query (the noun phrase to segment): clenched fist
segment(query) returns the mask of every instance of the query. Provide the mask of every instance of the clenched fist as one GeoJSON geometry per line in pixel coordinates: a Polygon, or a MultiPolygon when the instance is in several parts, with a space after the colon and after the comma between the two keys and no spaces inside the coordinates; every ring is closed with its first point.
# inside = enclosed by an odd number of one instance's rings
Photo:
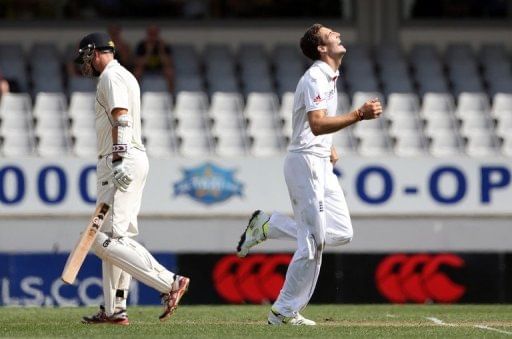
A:
{"type": "Polygon", "coordinates": [[[357,111],[357,112],[359,116],[360,120],[368,120],[377,118],[382,114],[383,110],[382,111],[382,106],[379,99],[378,98],[374,98],[365,102],[357,111]]]}

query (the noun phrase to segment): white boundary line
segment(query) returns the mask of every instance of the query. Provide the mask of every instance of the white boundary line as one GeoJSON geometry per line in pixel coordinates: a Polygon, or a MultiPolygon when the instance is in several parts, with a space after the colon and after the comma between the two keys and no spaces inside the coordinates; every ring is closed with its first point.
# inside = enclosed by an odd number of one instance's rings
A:
{"type": "Polygon", "coordinates": [[[435,317],[423,317],[426,319],[432,322],[437,325],[444,326],[458,326],[455,324],[447,323],[440,319],[435,317]]]}
{"type": "MultiPolygon", "coordinates": [[[[512,332],[499,329],[491,327],[484,325],[473,325],[474,328],[477,328],[485,330],[493,331],[504,334],[511,335],[512,335],[512,332]]],[[[432,322],[437,325],[444,326],[459,326],[458,324],[448,323],[447,323],[440,319],[435,317],[423,317],[426,319],[432,322]]]]}
{"type": "Polygon", "coordinates": [[[476,328],[487,330],[493,331],[504,334],[512,335],[512,332],[498,329],[494,328],[484,325],[474,325],[475,329],[476,328]]]}

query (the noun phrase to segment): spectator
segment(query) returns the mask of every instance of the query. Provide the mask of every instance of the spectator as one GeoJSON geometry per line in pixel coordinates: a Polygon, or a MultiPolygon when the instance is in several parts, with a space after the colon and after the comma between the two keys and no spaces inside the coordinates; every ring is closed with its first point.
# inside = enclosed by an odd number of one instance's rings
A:
{"type": "Polygon", "coordinates": [[[172,53],[170,47],[166,45],[160,36],[160,30],[158,26],[154,25],[150,25],[147,29],[146,38],[139,43],[136,49],[136,57],[134,73],[137,79],[141,82],[143,75],[149,74],[162,74],[165,78],[168,84],[168,88],[171,93],[174,89],[174,70],[172,58],[172,53]]]}
{"type": "Polygon", "coordinates": [[[3,78],[1,74],[0,75],[0,97],[1,97],[5,94],[10,92],[10,88],[9,83],[6,79],[3,78]]]}
{"type": "Polygon", "coordinates": [[[122,29],[119,25],[113,24],[108,27],[108,33],[110,37],[114,43],[115,47],[115,59],[117,59],[121,65],[130,70],[134,69],[133,68],[132,57],[131,46],[125,41],[121,35],[122,29]]]}

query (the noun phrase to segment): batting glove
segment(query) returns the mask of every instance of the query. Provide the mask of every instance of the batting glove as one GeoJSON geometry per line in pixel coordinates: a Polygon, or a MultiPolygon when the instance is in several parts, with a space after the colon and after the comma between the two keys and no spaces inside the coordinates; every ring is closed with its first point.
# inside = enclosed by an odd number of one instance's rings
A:
{"type": "Polygon", "coordinates": [[[117,189],[123,192],[126,192],[130,184],[133,180],[133,177],[129,174],[127,170],[124,166],[122,160],[118,160],[112,163],[112,180],[117,189]]]}

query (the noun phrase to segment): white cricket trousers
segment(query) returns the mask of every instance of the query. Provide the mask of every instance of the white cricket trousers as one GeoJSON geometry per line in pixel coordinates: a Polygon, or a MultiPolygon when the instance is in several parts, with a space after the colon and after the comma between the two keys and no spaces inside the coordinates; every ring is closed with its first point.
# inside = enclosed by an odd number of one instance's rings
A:
{"type": "Polygon", "coordinates": [[[337,246],[345,244],[352,240],[353,232],[351,220],[345,198],[329,158],[321,158],[313,155],[289,152],[285,158],[284,173],[294,213],[294,219],[279,213],[273,213],[270,222],[268,238],[273,239],[297,239],[297,249],[287,270],[285,282],[273,307],[278,312],[288,317],[293,317],[307,305],[314,291],[319,275],[324,245],[337,246]]]}
{"type": "Polygon", "coordinates": [[[97,179],[98,203],[103,202],[107,203],[111,206],[108,216],[105,220],[93,246],[96,255],[102,259],[103,288],[105,312],[109,315],[113,314],[116,308],[126,308],[126,299],[120,304],[116,304],[116,290],[128,290],[132,275],[138,280],[154,288],[163,294],[170,291],[175,275],[160,265],[150,253],[140,244],[130,238],[138,234],[138,226],[137,217],[140,210],[143,191],[149,170],[149,163],[145,152],[132,148],[123,159],[123,164],[128,170],[134,179],[129,186],[127,192],[121,192],[113,185],[111,161],[109,157],[100,159],[97,165],[97,179]]]}

